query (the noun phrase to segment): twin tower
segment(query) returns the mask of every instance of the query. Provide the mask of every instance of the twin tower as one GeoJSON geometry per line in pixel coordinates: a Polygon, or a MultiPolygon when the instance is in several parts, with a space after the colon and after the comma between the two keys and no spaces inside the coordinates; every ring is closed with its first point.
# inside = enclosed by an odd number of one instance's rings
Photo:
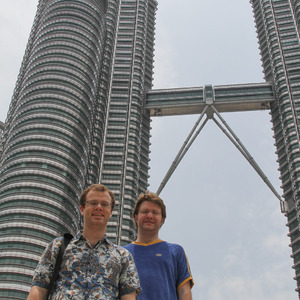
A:
{"type": "Polygon", "coordinates": [[[254,14],[266,83],[212,87],[208,86],[191,89],[152,90],[156,0],[40,0],[0,142],[0,299],[26,299],[35,267],[45,246],[55,237],[67,232],[75,233],[81,226],[78,198],[82,190],[90,184],[100,182],[110,188],[116,196],[116,206],[108,227],[108,237],[114,244],[127,244],[135,238],[135,231],[131,213],[139,193],[147,189],[148,184],[150,125],[150,117],[187,114],[210,114],[227,111],[270,109],[271,113],[283,191],[282,211],[286,214],[289,228],[298,290],[300,286],[300,233],[299,228],[300,206],[300,35],[300,0],[251,0],[254,14]]]}

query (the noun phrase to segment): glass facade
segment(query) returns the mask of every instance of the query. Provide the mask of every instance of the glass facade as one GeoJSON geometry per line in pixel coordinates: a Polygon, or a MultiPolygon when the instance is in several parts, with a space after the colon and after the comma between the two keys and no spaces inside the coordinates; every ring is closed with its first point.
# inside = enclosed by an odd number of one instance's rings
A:
{"type": "Polygon", "coordinates": [[[80,214],[78,206],[78,196],[89,180],[97,183],[99,176],[99,163],[93,158],[93,153],[101,152],[104,130],[104,118],[107,107],[107,94],[101,90],[101,83],[105,78],[101,71],[103,66],[106,29],[105,14],[107,10],[107,1],[48,1],[44,0],[39,2],[35,18],[1,139],[0,212],[0,299],[25,299],[30,287],[33,271],[45,246],[55,237],[67,232],[75,233],[80,226],[80,214]]]}
{"type": "Polygon", "coordinates": [[[139,193],[146,190],[148,185],[150,123],[150,112],[146,109],[145,92],[152,88],[155,15],[157,5],[157,1],[144,1],[128,0],[119,2],[117,7],[114,2],[109,2],[108,15],[108,34],[115,37],[115,42],[107,52],[112,53],[111,74],[108,87],[109,98],[102,153],[100,161],[100,181],[112,189],[116,196],[116,206],[108,229],[112,242],[119,244],[126,244],[134,239],[135,231],[132,215],[132,210],[139,193]],[[117,34],[112,34],[115,29],[117,34]]]}
{"type": "Polygon", "coordinates": [[[201,114],[208,103],[213,104],[219,112],[251,111],[254,110],[264,110],[270,108],[270,103],[274,101],[274,96],[272,83],[268,82],[260,83],[245,84],[209,86],[190,88],[180,88],[152,90],[147,92],[146,97],[146,105],[150,112],[150,116],[166,116],[192,114],[201,114]]]}
{"type": "Polygon", "coordinates": [[[275,141],[276,145],[284,198],[287,204],[286,213],[287,216],[294,262],[294,268],[296,273],[297,289],[299,293],[300,285],[300,234],[299,229],[300,205],[300,138],[299,134],[300,110],[300,47],[299,38],[300,20],[299,15],[300,1],[292,0],[251,0],[255,18],[264,72],[266,80],[272,82],[275,95],[275,100],[271,105],[271,111],[275,141]]]}
{"type": "Polygon", "coordinates": [[[75,233],[81,226],[81,218],[78,205],[78,198],[82,190],[90,184],[101,182],[110,188],[116,195],[116,205],[107,229],[107,234],[112,243],[126,244],[134,239],[135,233],[132,212],[138,194],[145,191],[148,186],[150,123],[150,114],[146,107],[145,94],[152,86],[155,15],[157,2],[152,0],[72,0],[40,0],[1,139],[0,206],[0,299],[25,299],[30,288],[33,272],[43,250],[49,241],[65,232],[75,233]]]}

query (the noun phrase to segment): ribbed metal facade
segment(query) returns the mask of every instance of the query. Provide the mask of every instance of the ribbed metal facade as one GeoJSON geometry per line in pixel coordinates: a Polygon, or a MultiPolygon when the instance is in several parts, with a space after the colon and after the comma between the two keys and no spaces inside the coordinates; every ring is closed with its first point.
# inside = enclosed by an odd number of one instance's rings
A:
{"type": "Polygon", "coordinates": [[[135,231],[132,215],[132,210],[139,193],[146,190],[148,186],[150,123],[150,113],[146,109],[145,92],[152,88],[155,17],[157,2],[153,0],[127,0],[119,2],[116,7],[113,1],[109,2],[107,18],[107,30],[109,35],[115,38],[111,49],[107,49],[106,53],[112,53],[111,66],[111,74],[108,86],[108,104],[102,153],[100,159],[100,182],[111,188],[115,193],[117,202],[108,229],[110,239],[116,244],[126,244],[134,239],[135,231]],[[117,34],[112,34],[115,29],[117,34]]]}
{"type": "Polygon", "coordinates": [[[93,151],[99,152],[104,133],[102,116],[106,114],[107,99],[101,94],[99,82],[105,38],[105,14],[107,7],[107,1],[55,1],[40,1],[9,111],[3,136],[1,142],[3,150],[1,157],[0,200],[0,299],[25,299],[30,286],[33,271],[44,247],[54,237],[67,231],[75,233],[80,224],[80,214],[78,208],[78,195],[85,186],[87,178],[98,180],[99,165],[93,161],[93,151]],[[103,97],[102,106],[97,102],[103,97]]]}
{"type": "Polygon", "coordinates": [[[271,111],[274,133],[276,144],[284,198],[287,204],[287,212],[288,224],[295,269],[298,289],[298,293],[300,286],[300,232],[299,228],[300,208],[300,140],[299,132],[300,112],[300,38],[299,34],[300,24],[300,1],[282,0],[251,0],[255,17],[260,49],[265,77],[266,81],[272,81],[275,94],[275,101],[271,106],[271,111]]]}
{"type": "Polygon", "coordinates": [[[40,0],[39,4],[1,140],[0,211],[0,299],[25,299],[30,287],[33,271],[46,244],[66,231],[74,233],[80,228],[80,214],[78,208],[78,196],[87,185],[101,181],[115,192],[117,199],[117,206],[108,229],[108,234],[112,241],[121,244],[130,242],[134,235],[131,212],[138,193],[147,188],[150,120],[149,112],[145,111],[144,90],[151,88],[152,76],[155,12],[157,3],[153,1],[110,1],[102,0],[68,1],[40,0]]]}

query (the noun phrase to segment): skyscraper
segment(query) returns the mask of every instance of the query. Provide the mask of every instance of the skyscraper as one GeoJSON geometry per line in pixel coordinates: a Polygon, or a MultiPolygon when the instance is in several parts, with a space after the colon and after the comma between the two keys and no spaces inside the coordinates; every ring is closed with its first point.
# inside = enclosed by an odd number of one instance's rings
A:
{"type": "Polygon", "coordinates": [[[251,0],[254,13],[258,36],[264,72],[265,80],[272,82],[275,95],[275,101],[271,106],[271,111],[273,126],[283,190],[283,195],[286,205],[286,216],[287,216],[294,262],[294,268],[296,273],[297,289],[299,293],[300,281],[300,233],[299,228],[300,202],[300,134],[299,136],[300,109],[300,41],[299,37],[300,21],[299,15],[300,1],[296,0],[269,1],[259,0],[251,0]]]}
{"type": "Polygon", "coordinates": [[[297,280],[299,272],[298,237],[299,165],[299,108],[297,104],[299,44],[297,11],[300,1],[275,0],[251,1],[255,16],[266,81],[265,85],[250,86],[209,87],[197,89],[158,91],[146,92],[151,89],[153,57],[154,28],[156,1],[108,1],[106,24],[102,23],[105,1],[44,1],[40,0],[38,9],[1,142],[3,153],[1,157],[0,192],[1,233],[0,244],[1,257],[0,272],[0,299],[23,299],[29,286],[33,269],[45,244],[53,237],[65,231],[75,232],[80,225],[77,204],[78,193],[87,185],[99,181],[109,186],[117,195],[117,206],[108,229],[109,236],[112,241],[121,244],[130,241],[134,235],[133,224],[130,216],[132,207],[139,192],[147,188],[150,123],[150,115],[166,115],[190,113],[201,113],[198,103],[211,106],[204,96],[205,91],[213,91],[211,101],[220,104],[219,99],[229,102],[238,98],[242,100],[256,93],[266,96],[266,107],[270,104],[284,193],[284,208],[288,217],[297,280]]]}
{"type": "Polygon", "coordinates": [[[116,196],[116,208],[108,228],[108,235],[113,242],[121,244],[130,242],[134,236],[131,211],[138,193],[147,189],[150,118],[149,112],[145,110],[144,91],[151,88],[153,56],[154,22],[156,1],[121,1],[87,0],[68,1],[40,0],[37,11],[1,140],[1,170],[0,205],[2,224],[0,228],[1,236],[0,299],[24,299],[29,289],[33,270],[45,245],[54,237],[66,231],[75,233],[80,227],[80,216],[78,208],[78,196],[87,185],[100,181],[111,188],[116,196]]]}

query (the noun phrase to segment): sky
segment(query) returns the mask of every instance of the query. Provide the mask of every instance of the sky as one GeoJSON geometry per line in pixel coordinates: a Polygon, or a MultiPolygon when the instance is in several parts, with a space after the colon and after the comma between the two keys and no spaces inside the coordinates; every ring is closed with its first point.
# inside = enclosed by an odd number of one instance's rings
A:
{"type": "MultiPolygon", "coordinates": [[[[278,200],[242,155],[214,123],[211,119],[205,126],[177,168],[160,195],[167,205],[167,219],[160,232],[160,238],[183,246],[189,260],[194,279],[193,300],[294,300],[298,299],[295,289],[293,262],[291,257],[290,240],[287,236],[286,218],[281,212],[278,200]]],[[[156,24],[154,88],[195,87],[208,84],[219,85],[264,82],[251,5],[247,0],[216,0],[212,1],[194,0],[158,0],[158,6],[156,24]]],[[[0,121],[5,120],[38,3],[38,0],[1,0],[0,23],[0,121]]],[[[282,194],[269,111],[225,113],[221,115],[233,130],[262,169],[280,195],[282,194]]],[[[173,117],[157,117],[152,120],[149,189],[155,193],[172,162],[199,116],[198,115],[173,117]]]]}

